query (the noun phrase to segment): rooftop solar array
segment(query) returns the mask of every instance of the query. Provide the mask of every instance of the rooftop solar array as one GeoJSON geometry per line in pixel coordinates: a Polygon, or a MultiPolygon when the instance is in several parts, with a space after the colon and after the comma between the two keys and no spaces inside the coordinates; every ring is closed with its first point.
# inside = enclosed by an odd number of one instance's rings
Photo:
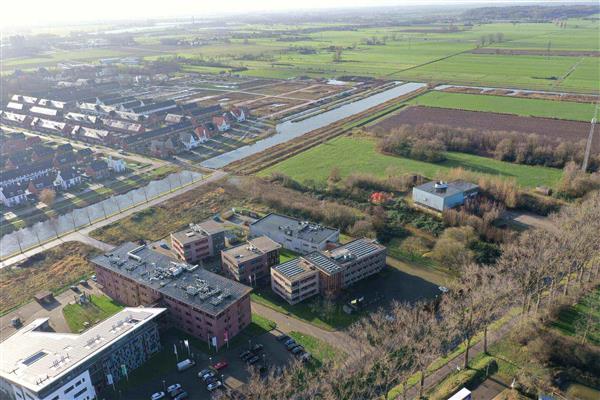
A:
{"type": "Polygon", "coordinates": [[[320,269],[330,274],[332,274],[342,270],[342,267],[337,263],[331,259],[319,252],[314,252],[303,256],[303,257],[314,264],[320,269]]]}
{"type": "Polygon", "coordinates": [[[301,274],[307,270],[300,265],[301,260],[300,258],[296,258],[291,260],[272,268],[284,276],[290,278],[295,276],[301,274]]]}
{"type": "Polygon", "coordinates": [[[381,245],[379,245],[371,240],[363,239],[358,239],[353,241],[339,247],[329,252],[335,258],[336,255],[348,254],[353,258],[359,258],[369,254],[377,251],[381,249],[381,245]]]}

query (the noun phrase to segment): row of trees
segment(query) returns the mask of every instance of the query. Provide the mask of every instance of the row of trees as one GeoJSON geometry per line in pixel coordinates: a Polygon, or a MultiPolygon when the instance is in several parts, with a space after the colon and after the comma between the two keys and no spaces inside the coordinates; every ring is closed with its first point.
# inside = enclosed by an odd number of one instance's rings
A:
{"type": "MultiPolygon", "coordinates": [[[[253,374],[245,391],[248,399],[363,399],[388,398],[393,388],[400,386],[405,389],[400,391],[406,399],[409,390],[403,386],[415,373],[420,379],[416,386],[420,398],[424,393],[427,367],[435,360],[451,351],[461,342],[464,347],[462,366],[467,368],[471,355],[471,348],[476,335],[482,331],[483,349],[487,352],[488,332],[491,325],[511,307],[518,306],[522,311],[520,319],[540,317],[557,304],[573,302],[569,295],[577,294],[599,282],[600,244],[597,235],[600,230],[600,193],[596,192],[578,206],[567,207],[551,218],[556,229],[527,231],[517,239],[503,246],[502,255],[495,265],[483,266],[468,261],[462,264],[460,277],[451,284],[450,291],[435,302],[419,302],[415,304],[394,304],[361,320],[350,328],[349,333],[360,345],[344,363],[329,364],[313,372],[298,364],[292,366],[282,374],[270,373],[266,379],[253,374]]],[[[517,317],[507,323],[516,323],[517,317]]]]}

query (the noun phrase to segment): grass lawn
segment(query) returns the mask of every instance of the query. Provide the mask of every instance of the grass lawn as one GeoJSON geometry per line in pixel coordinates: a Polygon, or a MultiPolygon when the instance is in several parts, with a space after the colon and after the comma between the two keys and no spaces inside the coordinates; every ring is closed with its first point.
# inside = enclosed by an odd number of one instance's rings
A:
{"type": "Polygon", "coordinates": [[[123,307],[115,301],[104,295],[91,295],[91,299],[89,304],[68,304],[63,309],[63,314],[68,325],[71,331],[75,333],[80,332],[113,315],[123,309],[123,307]],[[85,326],[86,321],[89,325],[85,326]]]}
{"type": "MultiPolygon", "coordinates": [[[[580,301],[574,305],[565,308],[560,311],[558,319],[552,323],[552,326],[557,329],[563,334],[570,336],[575,336],[577,333],[576,325],[578,320],[584,317],[589,311],[589,307],[585,303],[585,301],[580,301]]],[[[600,334],[597,329],[596,332],[591,331],[588,337],[589,342],[600,345],[600,334]]],[[[594,291],[585,298],[587,299],[593,296],[600,298],[600,286],[594,291]]],[[[595,310],[594,314],[598,320],[600,318],[600,310],[595,310]]]]}
{"type": "Polygon", "coordinates": [[[248,328],[247,327],[245,333],[252,336],[258,336],[273,330],[277,327],[276,323],[262,316],[253,313],[251,317],[252,318],[252,322],[248,328]]]}
{"type": "Polygon", "coordinates": [[[393,167],[400,172],[421,174],[429,178],[433,178],[440,172],[447,171],[452,168],[462,167],[475,172],[515,179],[519,185],[526,187],[533,187],[541,185],[552,187],[558,182],[562,174],[561,170],[553,168],[515,164],[464,153],[448,152],[448,159],[442,163],[436,164],[399,157],[381,154],[376,149],[375,141],[367,138],[339,137],[310,149],[262,171],[258,174],[264,176],[274,172],[280,172],[302,182],[311,179],[322,182],[326,181],[333,167],[337,167],[343,177],[355,172],[370,173],[382,177],[388,167],[393,167]],[[312,168],[305,168],[308,164],[312,168]]]}
{"type": "Polygon", "coordinates": [[[317,338],[310,335],[295,331],[291,331],[288,335],[296,341],[296,342],[304,347],[306,351],[310,353],[317,367],[328,361],[342,361],[346,358],[346,353],[317,338]]]}
{"type": "Polygon", "coordinates": [[[299,254],[293,251],[286,249],[282,248],[280,249],[280,253],[279,264],[284,263],[298,257],[300,255],[299,254]]]}
{"type": "Polygon", "coordinates": [[[336,303],[334,312],[330,314],[326,314],[319,312],[319,307],[311,307],[311,301],[317,301],[312,299],[293,305],[289,304],[269,289],[269,288],[255,290],[251,295],[252,301],[273,309],[278,312],[303,320],[316,326],[329,331],[333,331],[347,327],[359,317],[356,315],[349,315],[342,311],[342,305],[336,303]]]}
{"type": "Polygon", "coordinates": [[[0,269],[0,316],[31,300],[35,294],[41,291],[48,290],[56,295],[67,289],[72,284],[92,274],[94,270],[93,265],[88,261],[88,257],[98,254],[98,251],[94,248],[78,242],[68,242],[30,257],[25,261],[15,266],[0,269]]]}
{"type": "Polygon", "coordinates": [[[454,109],[511,114],[522,116],[542,117],[582,121],[590,121],[594,114],[595,104],[586,103],[518,98],[503,96],[454,93],[435,91],[431,91],[410,101],[410,103],[425,106],[454,109]]]}

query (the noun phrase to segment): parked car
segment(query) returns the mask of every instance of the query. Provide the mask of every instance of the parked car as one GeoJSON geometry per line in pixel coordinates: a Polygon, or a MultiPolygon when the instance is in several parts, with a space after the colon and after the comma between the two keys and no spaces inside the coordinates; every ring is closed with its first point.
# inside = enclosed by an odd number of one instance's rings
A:
{"type": "Polygon", "coordinates": [[[249,365],[253,365],[254,364],[260,360],[260,357],[256,356],[255,356],[251,357],[251,358],[247,360],[247,362],[249,365]]]}
{"type": "Polygon", "coordinates": [[[180,387],[174,390],[169,392],[171,397],[171,398],[175,399],[173,398],[179,397],[177,396],[185,391],[180,387]]]}
{"type": "Polygon", "coordinates": [[[216,381],[207,385],[207,390],[209,391],[213,391],[218,388],[222,386],[222,385],[221,381],[216,381]]]}
{"type": "Polygon", "coordinates": [[[287,349],[291,351],[294,347],[298,346],[299,345],[295,342],[293,342],[287,345],[286,346],[287,349]]]}
{"type": "Polygon", "coordinates": [[[181,384],[177,383],[178,384],[174,384],[167,387],[167,392],[171,394],[176,391],[182,388],[181,384]]]}
{"type": "Polygon", "coordinates": [[[225,368],[229,365],[228,364],[226,360],[222,360],[224,361],[217,362],[217,363],[213,365],[213,368],[217,370],[217,371],[225,368]]]}
{"type": "Polygon", "coordinates": [[[181,400],[185,399],[189,397],[188,393],[185,391],[184,391],[180,393],[173,399],[176,400],[181,400]]]}
{"type": "Polygon", "coordinates": [[[177,363],[177,369],[180,373],[181,372],[190,368],[194,366],[195,365],[195,361],[188,359],[187,359],[177,363]]]}
{"type": "Polygon", "coordinates": [[[87,280],[82,279],[82,280],[79,281],[79,284],[83,286],[88,286],[88,284],[87,280]]]}
{"type": "Polygon", "coordinates": [[[306,362],[310,360],[311,358],[311,354],[307,352],[303,352],[299,357],[301,361],[306,362]]]}
{"type": "Polygon", "coordinates": [[[284,343],[285,346],[287,346],[293,343],[296,343],[295,340],[290,338],[291,339],[286,340],[284,343]]]}
{"type": "Polygon", "coordinates": [[[212,377],[209,377],[203,382],[207,385],[212,383],[218,380],[215,376],[210,376],[212,377]]]}
{"type": "Polygon", "coordinates": [[[212,370],[211,368],[206,368],[202,370],[198,373],[198,377],[201,378],[205,375],[213,371],[212,370]]]}
{"type": "Polygon", "coordinates": [[[294,347],[291,351],[294,355],[298,355],[304,352],[304,348],[303,347],[299,345],[299,346],[294,347]]]}
{"type": "Polygon", "coordinates": [[[205,382],[210,378],[211,378],[215,377],[215,373],[212,371],[211,371],[207,373],[202,376],[202,378],[205,382]]]}
{"type": "Polygon", "coordinates": [[[256,344],[252,347],[251,351],[252,353],[257,354],[265,347],[261,344],[256,344]]]}
{"type": "Polygon", "coordinates": [[[97,280],[97,278],[95,274],[91,276],[92,281],[96,282],[97,280]]]}
{"type": "Polygon", "coordinates": [[[288,335],[282,334],[277,337],[277,340],[281,342],[284,342],[291,339],[288,335]]]}
{"type": "Polygon", "coordinates": [[[161,399],[165,397],[165,393],[161,391],[162,392],[157,392],[153,394],[152,393],[151,400],[157,400],[161,399]]]}
{"type": "Polygon", "coordinates": [[[71,288],[70,289],[75,292],[79,293],[80,291],[78,287],[73,285],[69,287],[71,288]]]}
{"type": "Polygon", "coordinates": [[[251,357],[252,357],[252,353],[250,351],[246,350],[240,354],[240,358],[244,361],[245,361],[251,357]]]}

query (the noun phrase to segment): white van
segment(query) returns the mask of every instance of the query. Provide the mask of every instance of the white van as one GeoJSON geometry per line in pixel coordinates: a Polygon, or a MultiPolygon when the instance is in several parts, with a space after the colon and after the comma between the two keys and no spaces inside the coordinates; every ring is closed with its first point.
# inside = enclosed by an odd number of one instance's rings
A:
{"type": "Polygon", "coordinates": [[[177,368],[179,372],[181,372],[190,368],[194,366],[195,365],[195,361],[188,359],[187,359],[177,363],[177,368]]]}
{"type": "Polygon", "coordinates": [[[465,388],[463,388],[451,397],[447,400],[471,400],[471,391],[465,388]]]}

